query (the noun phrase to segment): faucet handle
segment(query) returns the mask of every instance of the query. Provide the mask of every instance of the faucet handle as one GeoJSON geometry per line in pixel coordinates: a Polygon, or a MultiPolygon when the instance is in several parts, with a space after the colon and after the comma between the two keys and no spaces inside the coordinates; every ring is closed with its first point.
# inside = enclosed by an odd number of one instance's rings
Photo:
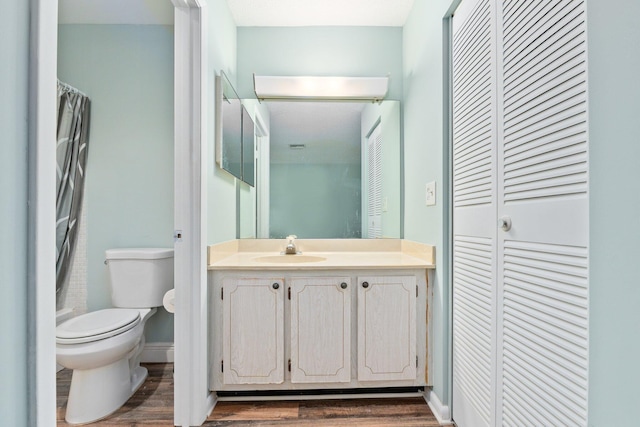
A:
{"type": "Polygon", "coordinates": [[[295,235],[291,235],[287,236],[287,239],[291,241],[292,240],[297,238],[297,236],[295,235]]]}

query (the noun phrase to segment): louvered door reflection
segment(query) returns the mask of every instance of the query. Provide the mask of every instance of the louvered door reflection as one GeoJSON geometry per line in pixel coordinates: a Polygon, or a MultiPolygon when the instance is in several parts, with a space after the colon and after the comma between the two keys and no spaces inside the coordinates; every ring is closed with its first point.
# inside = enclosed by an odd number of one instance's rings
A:
{"type": "Polygon", "coordinates": [[[507,232],[499,231],[498,246],[502,317],[499,326],[500,363],[498,416],[503,425],[558,425],[560,416],[562,425],[582,426],[587,424],[588,291],[588,248],[587,62],[585,1],[571,0],[535,2],[522,1],[504,1],[500,8],[502,19],[502,91],[499,119],[502,137],[498,143],[499,169],[499,216],[511,218],[512,228],[507,232]]]}
{"type": "Polygon", "coordinates": [[[382,238],[382,141],[381,125],[378,124],[369,136],[367,145],[368,149],[368,234],[368,238],[382,238]]]}
{"type": "Polygon", "coordinates": [[[453,244],[453,418],[459,426],[586,425],[588,386],[588,180],[586,28],[584,0],[533,1],[517,0],[463,0],[453,19],[453,244]]]}

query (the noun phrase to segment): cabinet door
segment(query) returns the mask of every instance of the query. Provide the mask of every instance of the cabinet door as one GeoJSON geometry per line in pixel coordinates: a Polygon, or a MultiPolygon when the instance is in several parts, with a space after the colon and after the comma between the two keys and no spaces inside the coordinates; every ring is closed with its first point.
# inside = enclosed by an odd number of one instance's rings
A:
{"type": "Polygon", "coordinates": [[[291,383],[300,383],[350,382],[351,378],[350,372],[351,320],[350,299],[351,291],[350,277],[333,277],[329,278],[301,278],[291,279],[291,383]]]}
{"type": "Polygon", "coordinates": [[[415,380],[416,376],[416,278],[412,276],[403,276],[399,277],[358,277],[358,380],[363,381],[392,380],[415,380]]]}
{"type": "Polygon", "coordinates": [[[223,281],[223,378],[225,384],[267,384],[282,383],[284,379],[283,296],[283,279],[240,279],[230,278],[223,281]]]}

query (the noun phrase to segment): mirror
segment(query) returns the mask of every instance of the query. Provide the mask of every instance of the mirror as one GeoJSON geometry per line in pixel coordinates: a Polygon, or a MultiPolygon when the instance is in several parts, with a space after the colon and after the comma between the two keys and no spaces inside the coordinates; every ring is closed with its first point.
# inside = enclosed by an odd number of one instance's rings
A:
{"type": "Polygon", "coordinates": [[[222,169],[230,173],[238,179],[242,179],[242,110],[241,101],[229,80],[222,71],[216,79],[216,160],[222,169]]]}
{"type": "MultiPolygon", "coordinates": [[[[262,237],[283,238],[290,234],[303,238],[401,238],[401,156],[400,101],[366,102],[266,101],[261,104],[268,112],[269,150],[257,149],[258,165],[266,164],[260,158],[264,150],[268,153],[268,180],[263,186],[259,179],[255,190],[257,196],[268,187],[268,235],[258,234],[262,237]]],[[[240,199],[240,215],[246,217],[242,212],[250,209],[255,216],[256,203],[240,199]]]]}
{"type": "Polygon", "coordinates": [[[222,72],[216,78],[216,161],[222,169],[250,185],[255,186],[254,143],[254,125],[253,121],[226,75],[222,72]]]}

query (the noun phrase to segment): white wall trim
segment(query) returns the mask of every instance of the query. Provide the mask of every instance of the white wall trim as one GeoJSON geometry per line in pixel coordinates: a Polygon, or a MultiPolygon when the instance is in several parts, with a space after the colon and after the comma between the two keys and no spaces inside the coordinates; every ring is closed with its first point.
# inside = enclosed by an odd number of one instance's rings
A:
{"type": "Polygon", "coordinates": [[[443,405],[439,398],[434,391],[430,389],[425,392],[425,400],[439,423],[442,425],[450,425],[454,423],[451,418],[451,414],[449,406],[443,405]]]}
{"type": "Polygon", "coordinates": [[[296,400],[300,401],[317,400],[344,400],[367,399],[394,399],[409,398],[424,397],[423,392],[390,393],[367,393],[345,394],[337,394],[299,395],[295,394],[296,390],[289,390],[293,393],[289,395],[257,396],[232,396],[218,397],[218,401],[235,402],[251,402],[282,401],[287,401],[296,400]]]}
{"type": "Polygon", "coordinates": [[[175,184],[174,213],[175,231],[181,233],[174,246],[175,284],[175,335],[174,396],[174,424],[178,426],[194,426],[203,424],[215,403],[215,398],[208,389],[208,328],[207,274],[206,253],[206,218],[207,212],[206,187],[207,152],[206,148],[207,50],[207,8],[204,0],[172,0],[175,7],[174,46],[174,134],[175,141],[174,180],[175,184]]]}
{"type": "Polygon", "coordinates": [[[146,343],[141,354],[141,363],[174,363],[174,342],[153,342],[151,343],[146,343]]]}
{"type": "Polygon", "coordinates": [[[56,426],[56,378],[55,347],[56,304],[55,287],[56,276],[55,271],[55,214],[56,195],[55,180],[56,154],[55,148],[56,126],[57,30],[58,0],[31,0],[29,67],[29,201],[28,271],[28,294],[27,298],[28,310],[28,385],[29,425],[40,426],[56,426]]]}

